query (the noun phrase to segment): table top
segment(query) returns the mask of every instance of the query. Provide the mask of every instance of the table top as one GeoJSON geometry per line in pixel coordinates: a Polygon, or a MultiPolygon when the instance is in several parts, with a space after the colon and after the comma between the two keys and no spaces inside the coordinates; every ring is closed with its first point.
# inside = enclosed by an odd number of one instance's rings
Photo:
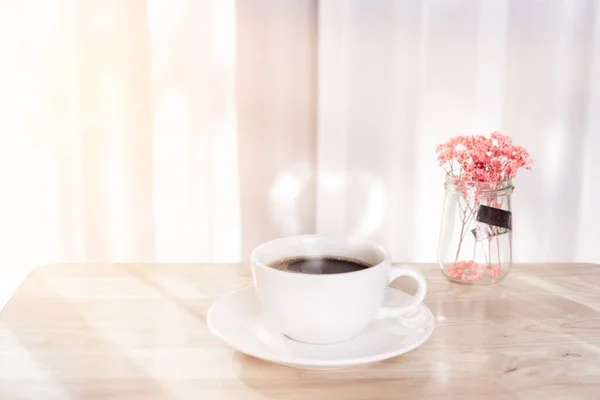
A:
{"type": "MultiPolygon", "coordinates": [[[[89,265],[48,265],[33,270],[0,314],[0,399],[276,399],[397,399],[596,399],[600,397],[600,265],[586,264],[515,265],[506,279],[498,285],[481,287],[452,284],[445,280],[434,265],[416,265],[426,276],[430,287],[426,302],[435,316],[437,325],[432,337],[421,347],[400,357],[365,366],[335,371],[303,371],[268,363],[236,352],[211,336],[206,325],[206,313],[210,305],[222,295],[252,283],[247,264],[119,264],[89,265]]],[[[393,285],[411,291],[410,282],[400,281],[393,285]]]]}

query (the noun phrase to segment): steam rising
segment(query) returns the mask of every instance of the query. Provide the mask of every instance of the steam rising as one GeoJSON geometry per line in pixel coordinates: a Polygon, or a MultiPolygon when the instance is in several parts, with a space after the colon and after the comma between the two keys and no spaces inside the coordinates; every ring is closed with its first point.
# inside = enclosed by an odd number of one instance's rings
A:
{"type": "Polygon", "coordinates": [[[299,164],[294,168],[282,171],[274,179],[268,195],[269,212],[272,220],[281,230],[281,236],[312,233],[339,235],[368,238],[375,236],[383,229],[388,205],[388,197],[386,188],[378,177],[360,172],[332,172],[320,171],[316,173],[309,168],[308,164],[299,164]],[[314,230],[306,229],[314,223],[314,230]]]}

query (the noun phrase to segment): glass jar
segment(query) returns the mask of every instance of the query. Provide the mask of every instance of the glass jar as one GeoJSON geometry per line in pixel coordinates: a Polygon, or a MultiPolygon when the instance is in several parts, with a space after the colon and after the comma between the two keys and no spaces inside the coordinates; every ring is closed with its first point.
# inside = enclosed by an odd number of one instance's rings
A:
{"type": "Polygon", "coordinates": [[[446,176],[444,206],[438,248],[438,264],[449,281],[472,284],[493,284],[503,279],[510,270],[512,263],[512,226],[511,197],[514,187],[511,179],[499,182],[483,182],[465,181],[451,172],[446,176]]]}

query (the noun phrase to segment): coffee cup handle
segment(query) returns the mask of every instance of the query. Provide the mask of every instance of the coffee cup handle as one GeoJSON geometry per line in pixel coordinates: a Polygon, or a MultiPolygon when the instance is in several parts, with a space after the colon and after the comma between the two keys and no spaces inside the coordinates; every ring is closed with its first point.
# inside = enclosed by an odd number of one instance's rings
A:
{"type": "Polygon", "coordinates": [[[417,282],[418,286],[416,295],[406,304],[395,306],[382,306],[378,311],[375,317],[376,319],[391,318],[404,315],[416,309],[424,300],[427,290],[427,285],[424,276],[419,272],[411,268],[398,266],[392,266],[389,277],[389,283],[393,282],[397,278],[405,276],[413,278],[417,282]]]}

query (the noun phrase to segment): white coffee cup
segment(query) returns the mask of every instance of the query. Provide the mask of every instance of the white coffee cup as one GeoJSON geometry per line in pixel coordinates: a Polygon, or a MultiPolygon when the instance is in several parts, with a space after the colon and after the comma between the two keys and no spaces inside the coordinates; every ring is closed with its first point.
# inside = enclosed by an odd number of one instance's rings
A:
{"type": "Polygon", "coordinates": [[[318,344],[330,344],[349,340],[361,333],[374,319],[396,317],[411,312],[421,304],[426,294],[426,282],[422,274],[414,269],[392,265],[387,250],[369,241],[347,237],[311,235],[280,238],[260,245],[251,253],[251,260],[253,280],[258,299],[267,315],[278,330],[292,339],[302,342],[318,344]],[[318,275],[314,274],[296,273],[268,266],[279,259],[297,256],[340,256],[364,261],[372,266],[368,268],[352,272],[318,275]],[[417,281],[418,286],[417,293],[408,304],[397,306],[382,306],[387,288],[390,282],[401,276],[408,276],[417,281]]]}

